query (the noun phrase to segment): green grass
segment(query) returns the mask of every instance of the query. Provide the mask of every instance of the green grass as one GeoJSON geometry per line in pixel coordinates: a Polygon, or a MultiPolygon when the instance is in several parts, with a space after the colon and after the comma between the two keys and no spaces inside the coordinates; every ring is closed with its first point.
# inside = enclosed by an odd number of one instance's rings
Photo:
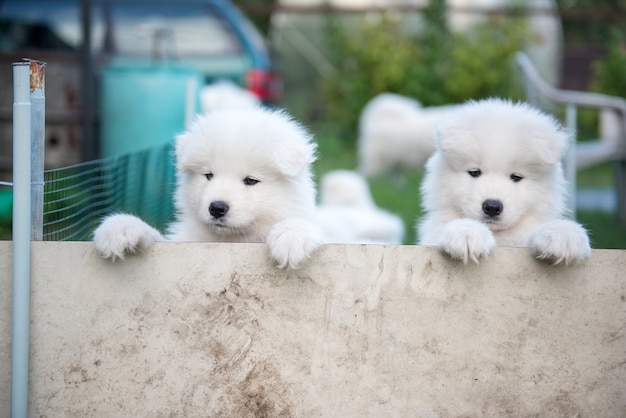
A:
{"type": "Polygon", "coordinates": [[[626,227],[617,225],[615,218],[615,214],[611,213],[586,211],[577,211],[577,220],[588,229],[593,248],[616,249],[626,249],[626,227]]]}
{"type": "Polygon", "coordinates": [[[577,187],[582,188],[603,188],[612,187],[614,180],[614,165],[610,163],[605,163],[583,169],[577,172],[577,187]]]}

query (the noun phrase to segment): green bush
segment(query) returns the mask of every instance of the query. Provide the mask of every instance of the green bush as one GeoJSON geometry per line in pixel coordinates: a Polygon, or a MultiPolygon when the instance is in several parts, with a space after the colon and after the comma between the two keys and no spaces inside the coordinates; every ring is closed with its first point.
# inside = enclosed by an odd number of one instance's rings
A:
{"type": "MultiPolygon", "coordinates": [[[[525,20],[520,18],[497,19],[493,18],[478,26],[469,34],[451,34],[445,26],[443,2],[434,0],[423,15],[422,30],[412,33],[402,26],[403,19],[389,13],[383,13],[375,19],[370,16],[361,16],[349,24],[343,19],[329,16],[327,31],[332,60],[339,70],[336,74],[322,81],[322,89],[328,118],[343,127],[346,134],[354,132],[363,106],[376,95],[385,92],[392,92],[415,98],[425,106],[462,102],[471,98],[477,99],[490,96],[521,97],[521,90],[517,87],[516,76],[512,63],[512,55],[522,48],[527,33],[525,20]]],[[[355,135],[344,135],[351,138],[355,135]]]]}
{"type": "Polygon", "coordinates": [[[626,97],[626,77],[624,77],[626,69],[626,33],[616,28],[611,32],[611,36],[608,45],[608,50],[606,56],[600,59],[595,61],[592,65],[593,72],[591,84],[591,89],[595,91],[615,96],[626,97]]]}
{"type": "Polygon", "coordinates": [[[449,102],[456,102],[493,96],[521,98],[521,90],[517,82],[517,75],[512,60],[515,53],[522,49],[526,33],[526,26],[524,20],[518,18],[508,19],[492,19],[476,28],[470,35],[455,34],[448,57],[443,58],[448,60],[449,64],[446,75],[446,81],[443,87],[449,102]]]}
{"type": "Polygon", "coordinates": [[[422,52],[417,44],[400,29],[387,15],[383,14],[379,20],[373,22],[363,19],[359,19],[351,25],[331,17],[328,31],[332,57],[338,70],[336,74],[322,81],[322,90],[328,118],[343,127],[354,128],[359,113],[364,104],[375,95],[387,91],[404,91],[410,67],[421,61],[422,52]]]}

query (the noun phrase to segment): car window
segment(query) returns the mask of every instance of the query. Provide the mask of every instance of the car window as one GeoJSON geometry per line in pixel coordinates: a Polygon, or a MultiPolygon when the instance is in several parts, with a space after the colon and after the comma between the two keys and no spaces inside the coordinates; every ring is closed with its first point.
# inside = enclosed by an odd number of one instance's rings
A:
{"type": "Polygon", "coordinates": [[[222,54],[226,55],[240,53],[242,49],[240,44],[229,24],[215,14],[211,7],[207,5],[164,6],[156,5],[145,6],[141,5],[115,4],[110,6],[110,10],[105,10],[104,16],[111,20],[110,45],[104,44],[105,49],[111,49],[116,55],[153,56],[187,57],[222,54]]]}
{"type": "Polygon", "coordinates": [[[0,51],[12,51],[20,49],[69,50],[79,50],[81,43],[80,18],[80,11],[77,4],[46,2],[35,2],[3,1],[1,5],[0,30],[0,51]]]}
{"type": "MultiPolygon", "coordinates": [[[[120,56],[150,57],[161,56],[189,58],[213,55],[240,55],[243,49],[232,28],[210,4],[180,4],[166,5],[136,4],[125,2],[110,4],[98,2],[92,13],[92,50],[97,53],[104,52],[120,56]]],[[[79,2],[36,1],[2,1],[0,23],[0,52],[26,49],[78,50],[82,42],[79,2]]]]}

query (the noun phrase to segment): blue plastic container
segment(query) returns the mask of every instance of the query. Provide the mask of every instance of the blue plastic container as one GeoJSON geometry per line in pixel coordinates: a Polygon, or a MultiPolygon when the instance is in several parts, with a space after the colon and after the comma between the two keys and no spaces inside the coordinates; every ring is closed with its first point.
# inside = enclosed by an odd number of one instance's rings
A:
{"type": "Polygon", "coordinates": [[[195,88],[192,93],[195,110],[199,112],[199,90],[203,83],[203,77],[198,70],[160,65],[151,66],[123,65],[119,64],[105,69],[102,75],[101,94],[101,132],[100,157],[107,157],[140,150],[172,142],[175,135],[184,130],[185,126],[186,99],[188,94],[188,82],[195,82],[195,88]]]}

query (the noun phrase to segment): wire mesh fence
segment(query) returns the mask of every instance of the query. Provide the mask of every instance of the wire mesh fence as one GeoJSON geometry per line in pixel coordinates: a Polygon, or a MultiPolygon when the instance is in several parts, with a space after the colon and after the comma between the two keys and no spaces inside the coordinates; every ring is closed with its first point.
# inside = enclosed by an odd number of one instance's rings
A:
{"type": "Polygon", "coordinates": [[[137,215],[155,227],[160,229],[171,220],[173,213],[172,195],[175,187],[175,175],[172,144],[84,163],[45,172],[43,239],[51,241],[82,241],[91,239],[93,231],[104,215],[121,211],[137,215]]]}

